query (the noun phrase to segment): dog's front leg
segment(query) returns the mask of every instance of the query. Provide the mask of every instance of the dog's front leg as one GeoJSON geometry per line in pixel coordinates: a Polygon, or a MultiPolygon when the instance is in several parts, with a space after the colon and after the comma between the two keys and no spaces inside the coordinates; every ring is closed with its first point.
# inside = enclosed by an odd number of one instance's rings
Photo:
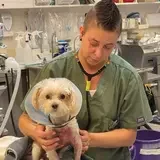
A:
{"type": "MultiPolygon", "coordinates": [[[[56,151],[57,150],[50,150],[52,151],[47,151],[46,154],[47,154],[47,158],[50,160],[59,160],[59,157],[56,151]]],[[[48,126],[46,126],[46,130],[49,131],[47,130],[52,130],[52,128],[48,126]]]]}
{"type": "Polygon", "coordinates": [[[42,149],[41,148],[36,142],[33,142],[32,149],[32,160],[40,160],[41,152],[42,149]]]}
{"type": "Polygon", "coordinates": [[[74,151],[75,160],[80,160],[81,159],[82,149],[82,142],[79,134],[78,133],[75,137],[73,142],[71,143],[73,143],[74,151]]]}
{"type": "Polygon", "coordinates": [[[47,158],[50,160],[60,160],[58,155],[56,151],[54,150],[50,150],[52,151],[47,151],[46,155],[47,153],[47,158]]]}

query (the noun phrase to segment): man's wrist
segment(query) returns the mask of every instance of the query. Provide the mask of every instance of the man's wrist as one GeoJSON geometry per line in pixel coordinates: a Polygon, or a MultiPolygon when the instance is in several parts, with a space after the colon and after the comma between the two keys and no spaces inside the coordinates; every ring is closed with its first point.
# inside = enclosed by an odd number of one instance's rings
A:
{"type": "Polygon", "coordinates": [[[94,145],[94,139],[95,133],[89,133],[89,139],[88,144],[89,142],[89,147],[94,147],[93,143],[94,145]]]}

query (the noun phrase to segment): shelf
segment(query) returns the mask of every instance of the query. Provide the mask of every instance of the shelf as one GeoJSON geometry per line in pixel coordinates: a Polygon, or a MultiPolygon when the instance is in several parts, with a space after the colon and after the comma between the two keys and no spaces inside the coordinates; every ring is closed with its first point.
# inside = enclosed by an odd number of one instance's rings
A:
{"type": "MultiPolygon", "coordinates": [[[[84,4],[82,5],[57,5],[43,6],[35,6],[32,8],[68,8],[66,7],[71,8],[76,8],[79,7],[77,8],[82,7],[92,7],[96,4],[85,4],[87,5],[84,4]]],[[[117,6],[125,6],[132,5],[130,6],[135,5],[149,5],[160,4],[160,2],[132,2],[128,3],[116,3],[117,6]]]]}
{"type": "Polygon", "coordinates": [[[56,5],[42,6],[35,6],[32,8],[76,8],[83,7],[81,8],[88,7],[92,7],[95,5],[93,4],[85,4],[87,5],[83,4],[85,5],[56,5]]]}
{"type": "Polygon", "coordinates": [[[160,1],[156,1],[158,2],[137,2],[123,3],[116,3],[117,6],[121,6],[130,5],[149,5],[160,4],[160,1]]]}
{"type": "Polygon", "coordinates": [[[4,33],[4,37],[13,37],[14,33],[10,31],[5,31],[4,33]]]}
{"type": "MultiPolygon", "coordinates": [[[[30,9],[41,8],[45,8],[43,9],[48,8],[56,8],[54,9],[63,8],[67,8],[71,9],[83,7],[81,8],[90,8],[94,6],[96,4],[84,4],[78,5],[78,4],[76,5],[53,5],[35,6],[27,7],[23,7],[19,8],[21,7],[17,7],[11,8],[13,7],[7,8],[0,8],[1,9],[30,9]]],[[[155,5],[160,4],[160,2],[158,1],[156,2],[138,2],[122,3],[116,3],[116,5],[120,7],[123,6],[130,6],[145,5],[155,5]]]]}

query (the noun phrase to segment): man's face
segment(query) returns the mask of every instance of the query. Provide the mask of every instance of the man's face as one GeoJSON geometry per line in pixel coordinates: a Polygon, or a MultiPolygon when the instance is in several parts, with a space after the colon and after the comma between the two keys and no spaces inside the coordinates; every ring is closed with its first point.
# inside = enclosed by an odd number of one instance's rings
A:
{"type": "Polygon", "coordinates": [[[82,51],[81,55],[86,62],[87,63],[91,66],[95,66],[102,63],[107,62],[108,58],[112,51],[116,43],[119,36],[117,32],[106,31],[96,26],[92,26],[94,27],[89,27],[84,33],[84,28],[81,28],[82,39],[81,48],[80,50],[82,51]]]}

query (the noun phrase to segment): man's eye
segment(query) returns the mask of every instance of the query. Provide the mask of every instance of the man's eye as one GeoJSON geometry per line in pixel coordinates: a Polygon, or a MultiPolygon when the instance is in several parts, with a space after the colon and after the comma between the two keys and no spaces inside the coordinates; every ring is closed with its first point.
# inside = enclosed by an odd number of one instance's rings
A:
{"type": "Polygon", "coordinates": [[[105,49],[109,50],[112,49],[112,47],[106,46],[104,46],[104,50],[105,49]]]}
{"type": "Polygon", "coordinates": [[[91,46],[96,47],[99,45],[96,43],[91,43],[90,42],[91,46]]]}

